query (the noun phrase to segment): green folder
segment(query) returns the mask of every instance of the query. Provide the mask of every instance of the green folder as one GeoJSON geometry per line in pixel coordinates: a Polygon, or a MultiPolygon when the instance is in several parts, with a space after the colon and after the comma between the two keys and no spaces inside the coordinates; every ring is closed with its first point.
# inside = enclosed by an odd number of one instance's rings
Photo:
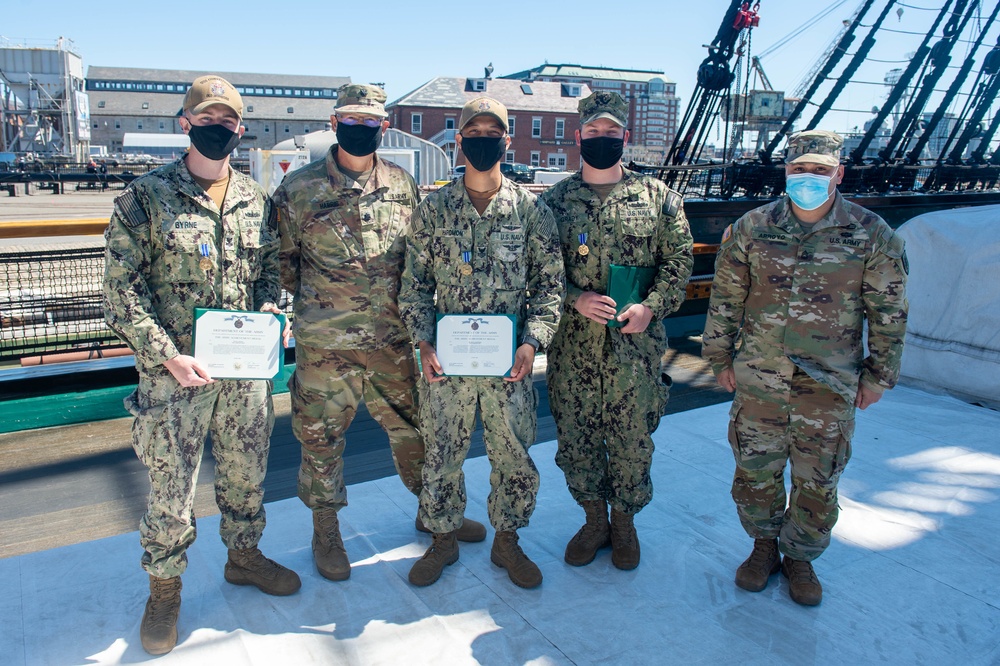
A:
{"type": "MultiPolygon", "coordinates": [[[[616,317],[631,305],[642,302],[647,296],[655,280],[657,272],[657,267],[642,267],[611,264],[609,270],[607,293],[616,303],[616,317]]],[[[621,327],[623,323],[611,318],[606,325],[610,327],[621,327]]]]}

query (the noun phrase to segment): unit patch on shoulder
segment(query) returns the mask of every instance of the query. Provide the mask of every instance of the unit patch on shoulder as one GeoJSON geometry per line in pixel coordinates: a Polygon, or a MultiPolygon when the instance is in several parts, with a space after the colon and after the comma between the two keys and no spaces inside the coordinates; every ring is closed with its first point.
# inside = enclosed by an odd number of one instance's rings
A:
{"type": "Polygon", "coordinates": [[[122,194],[115,198],[114,205],[115,209],[130,229],[136,229],[146,225],[151,221],[139,201],[134,189],[128,188],[122,194]]]}

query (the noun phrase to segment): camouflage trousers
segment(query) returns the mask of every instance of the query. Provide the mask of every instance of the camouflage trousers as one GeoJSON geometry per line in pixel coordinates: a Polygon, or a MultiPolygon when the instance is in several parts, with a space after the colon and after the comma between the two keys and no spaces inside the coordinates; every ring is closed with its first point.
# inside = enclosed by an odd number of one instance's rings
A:
{"type": "Polygon", "coordinates": [[[478,406],[484,429],[484,444],[491,466],[488,512],[490,522],[497,531],[513,531],[527,526],[534,509],[539,483],[539,474],[528,452],[535,439],[537,423],[537,394],[529,376],[517,382],[508,382],[492,377],[454,377],[432,384],[422,381],[420,414],[426,447],[426,460],[423,470],[423,489],[420,495],[420,519],[434,532],[442,533],[457,529],[462,523],[467,500],[464,476],[462,467],[468,453],[478,406]]]}
{"type": "Polygon", "coordinates": [[[296,368],[289,385],[292,410],[292,429],[302,448],[302,458],[298,478],[298,496],[309,508],[341,508],[347,505],[347,494],[344,479],[343,455],[346,445],[345,434],[353,420],[362,399],[372,417],[387,433],[396,470],[407,489],[416,495],[420,494],[424,447],[417,421],[417,396],[415,363],[411,344],[404,342],[375,351],[321,349],[299,344],[296,349],[296,368]]]}
{"type": "Polygon", "coordinates": [[[854,428],[854,407],[845,398],[801,371],[795,370],[787,400],[771,401],[741,393],[739,385],[731,413],[729,436],[736,462],[732,493],[741,523],[750,537],[757,538],[779,538],[780,551],[794,559],[811,561],[819,557],[829,545],[832,531],[839,515],[837,488],[838,480],[851,455],[851,440],[854,428]],[[786,460],[790,462],[791,492],[787,499],[784,476],[786,460]]]}
{"type": "Polygon", "coordinates": [[[228,548],[243,549],[255,546],[260,540],[265,524],[262,488],[274,419],[270,382],[262,380],[222,380],[200,387],[181,387],[165,368],[141,373],[137,388],[125,401],[126,408],[136,417],[132,429],[132,447],[148,470],[150,489],[147,510],[140,522],[140,541],[143,548],[142,566],[149,573],[162,578],[179,576],[187,567],[186,550],[196,539],[196,523],[193,510],[196,485],[204,450],[206,434],[210,434],[215,465],[215,498],[221,513],[220,535],[228,548]]]}
{"type": "Polygon", "coordinates": [[[570,340],[558,340],[549,352],[547,378],[551,410],[557,427],[558,445],[555,460],[565,476],[570,493],[576,502],[606,500],[617,510],[630,515],[637,513],[652,500],[653,490],[650,474],[654,445],[650,435],[657,428],[667,402],[669,389],[660,378],[660,353],[632,344],[630,339],[611,340],[613,335],[624,338],[623,334],[608,332],[599,354],[588,354],[570,340]]]}

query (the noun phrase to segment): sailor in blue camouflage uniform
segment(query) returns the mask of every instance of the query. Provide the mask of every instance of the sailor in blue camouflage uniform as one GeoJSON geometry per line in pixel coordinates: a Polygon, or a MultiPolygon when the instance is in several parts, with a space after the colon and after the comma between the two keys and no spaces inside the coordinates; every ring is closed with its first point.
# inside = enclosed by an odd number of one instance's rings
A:
{"type": "Polygon", "coordinates": [[[692,240],[680,195],[668,189],[661,181],[623,169],[621,159],[627,140],[628,103],[615,92],[599,91],[579,102],[581,128],[576,133],[584,163],[581,171],[551,187],[542,197],[556,217],[567,275],[567,296],[563,316],[547,356],[550,405],[558,431],[557,464],[564,473],[571,496],[585,510],[586,522],[567,544],[564,561],[578,567],[592,562],[599,550],[611,544],[613,565],[626,571],[638,566],[641,552],[633,517],[652,500],[653,490],[650,474],[654,446],[651,437],[666,407],[669,390],[661,378],[660,363],[668,345],[661,320],[681,306],[693,264],[692,240]],[[609,271],[612,264],[650,268],[656,275],[637,303],[617,303],[607,293],[609,271]]]}
{"type": "Polygon", "coordinates": [[[500,162],[510,144],[507,108],[489,97],[471,99],[462,109],[457,140],[468,163],[465,175],[428,196],[415,211],[407,244],[399,301],[401,316],[420,352],[424,380],[420,411],[426,449],[419,517],[434,533],[433,544],[411,570],[408,579],[417,586],[430,585],[439,578],[444,567],[457,561],[459,554],[455,531],[461,524],[467,498],[462,470],[479,407],[484,427],[484,442],[492,468],[488,513],[496,532],[490,560],[506,570],[512,582],[524,588],[541,585],[542,573],[519,547],[517,530],[527,526],[534,507],[540,477],[528,451],[535,439],[537,398],[530,376],[535,352],[550,341],[558,325],[564,291],[564,273],[554,221],[548,208],[533,195],[501,175],[500,162]],[[435,314],[474,314],[516,315],[516,351],[509,378],[444,376],[435,348],[435,314]]]}
{"type": "Polygon", "coordinates": [[[105,236],[107,245],[103,298],[107,323],[134,351],[140,384],[124,403],[134,416],[133,447],[149,472],[150,490],[147,510],[141,521],[142,566],[150,575],[150,592],[140,629],[141,645],[152,654],[168,653],[176,643],[182,574],[187,566],[186,550],[195,540],[194,494],[206,437],[210,433],[216,466],[215,495],[221,514],[220,534],[229,551],[224,576],[230,583],[255,586],[268,594],[288,595],[300,588],[298,575],[263,556],[257,546],[265,525],[262,488],[274,417],[269,380],[214,380],[201,362],[191,356],[194,307],[279,312],[278,239],[266,196],[255,182],[229,167],[229,156],[245,129],[241,125],[243,103],[236,89],[221,77],[209,75],[195,80],[185,96],[180,126],[191,139],[192,147],[185,157],[139,178],[117,199],[105,236]]]}
{"type": "Polygon", "coordinates": [[[720,386],[736,393],[730,413],[729,437],[737,464],[731,491],[742,525],[755,544],[750,556],[737,570],[736,585],[752,592],[762,591],[779,568],[788,579],[791,599],[803,605],[819,605],[823,590],[811,563],[827,549],[838,514],[836,485],[850,457],[856,408],[866,409],[898,380],[907,315],[905,290],[907,267],[903,240],[877,215],[844,199],[836,189],[845,171],[838,158],[843,141],[835,132],[812,129],[789,136],[785,162],[786,195],[772,203],[749,212],[725,230],[718,255],[703,343],[703,356],[710,361],[720,386]],[[791,466],[791,494],[786,498],[784,476],[786,460],[791,466]],[[867,358],[862,338],[867,323],[867,358]]]}

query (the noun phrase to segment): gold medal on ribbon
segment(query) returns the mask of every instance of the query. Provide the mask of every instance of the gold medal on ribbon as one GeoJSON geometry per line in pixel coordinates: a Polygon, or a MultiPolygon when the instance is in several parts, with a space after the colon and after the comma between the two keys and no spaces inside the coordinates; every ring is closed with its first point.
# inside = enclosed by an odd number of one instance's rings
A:
{"type": "Polygon", "coordinates": [[[202,257],[199,262],[199,267],[203,270],[207,271],[213,268],[213,264],[211,260],[207,257],[202,257]]]}
{"type": "Polygon", "coordinates": [[[590,250],[588,246],[584,244],[581,244],[578,248],[578,254],[582,256],[586,256],[589,254],[590,250]]]}
{"type": "Polygon", "coordinates": [[[473,271],[471,265],[467,263],[461,265],[459,269],[461,274],[465,276],[471,275],[473,271]]]}

